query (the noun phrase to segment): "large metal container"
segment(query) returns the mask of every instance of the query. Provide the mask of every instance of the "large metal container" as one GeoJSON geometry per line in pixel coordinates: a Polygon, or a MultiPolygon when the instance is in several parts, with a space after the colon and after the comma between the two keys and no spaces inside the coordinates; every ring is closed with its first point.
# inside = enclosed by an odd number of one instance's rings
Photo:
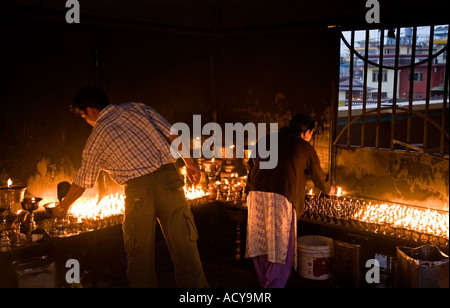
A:
{"type": "Polygon", "coordinates": [[[24,194],[27,187],[25,186],[9,186],[11,187],[3,186],[5,187],[0,187],[0,211],[2,211],[10,209],[14,204],[22,202],[24,198],[24,194]]]}
{"type": "Polygon", "coordinates": [[[449,258],[447,255],[440,251],[438,247],[433,245],[421,245],[423,246],[412,248],[413,247],[397,246],[397,266],[395,276],[395,283],[397,288],[449,288],[449,258]]]}

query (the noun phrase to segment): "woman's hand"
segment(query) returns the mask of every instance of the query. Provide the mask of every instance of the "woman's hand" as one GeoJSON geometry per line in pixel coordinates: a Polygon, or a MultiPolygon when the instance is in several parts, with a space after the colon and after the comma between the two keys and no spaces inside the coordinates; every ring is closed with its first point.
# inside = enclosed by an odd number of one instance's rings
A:
{"type": "Polygon", "coordinates": [[[335,187],[331,186],[330,193],[329,191],[328,195],[331,196],[335,195],[336,191],[335,187]]]}

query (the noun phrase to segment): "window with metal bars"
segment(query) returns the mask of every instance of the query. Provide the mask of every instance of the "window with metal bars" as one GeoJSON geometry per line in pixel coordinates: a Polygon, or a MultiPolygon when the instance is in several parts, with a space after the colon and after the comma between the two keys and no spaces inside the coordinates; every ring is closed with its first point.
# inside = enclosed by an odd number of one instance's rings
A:
{"type": "Polygon", "coordinates": [[[341,31],[341,51],[339,93],[338,105],[335,109],[335,132],[333,136],[333,145],[348,147],[368,147],[378,149],[421,152],[439,156],[448,159],[449,149],[448,101],[449,91],[449,63],[447,59],[449,25],[418,26],[389,29],[341,31]]]}

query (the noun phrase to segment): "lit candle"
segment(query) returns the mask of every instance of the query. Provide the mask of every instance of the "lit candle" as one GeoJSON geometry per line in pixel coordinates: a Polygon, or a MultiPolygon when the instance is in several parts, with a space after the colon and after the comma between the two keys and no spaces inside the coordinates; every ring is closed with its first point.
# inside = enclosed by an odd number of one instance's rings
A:
{"type": "Polygon", "coordinates": [[[12,182],[10,178],[9,180],[8,178],[7,183],[8,188],[11,188],[12,186],[12,182]]]}
{"type": "Polygon", "coordinates": [[[337,187],[337,189],[336,196],[339,197],[341,196],[342,192],[342,191],[341,187],[337,187]]]}
{"type": "Polygon", "coordinates": [[[187,185],[187,170],[185,165],[182,169],[181,167],[181,174],[183,175],[184,179],[184,184],[187,185]]]}
{"type": "Polygon", "coordinates": [[[244,158],[249,159],[251,157],[252,151],[253,150],[247,150],[247,152],[245,152],[245,156],[247,156],[244,158]]]}

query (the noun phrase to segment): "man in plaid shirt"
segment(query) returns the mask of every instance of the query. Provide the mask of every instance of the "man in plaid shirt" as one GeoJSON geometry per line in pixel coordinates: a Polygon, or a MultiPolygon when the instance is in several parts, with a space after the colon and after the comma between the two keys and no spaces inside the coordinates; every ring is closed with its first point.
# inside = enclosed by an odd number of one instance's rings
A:
{"type": "MultiPolygon", "coordinates": [[[[126,200],[123,227],[124,246],[128,259],[128,279],[131,287],[158,287],[154,265],[154,240],[155,222],[159,222],[174,264],[176,282],[179,287],[207,287],[208,284],[204,275],[196,243],[198,236],[194,220],[184,195],[184,183],[174,165],[176,159],[171,155],[170,144],[177,137],[170,134],[171,125],[152,108],[142,103],[127,103],[119,105],[110,104],[107,96],[102,90],[95,87],[85,87],[76,94],[71,107],[72,111],[81,115],[88,123],[94,127],[87,141],[82,154],[82,164],[68,193],[59,206],[54,216],[61,218],[66,217],[70,207],[84,192],[88,188],[93,188],[100,170],[106,170],[118,184],[125,185],[126,200]]],[[[192,158],[182,156],[186,166],[188,176],[192,183],[197,183],[200,178],[200,171],[192,158]]]]}

